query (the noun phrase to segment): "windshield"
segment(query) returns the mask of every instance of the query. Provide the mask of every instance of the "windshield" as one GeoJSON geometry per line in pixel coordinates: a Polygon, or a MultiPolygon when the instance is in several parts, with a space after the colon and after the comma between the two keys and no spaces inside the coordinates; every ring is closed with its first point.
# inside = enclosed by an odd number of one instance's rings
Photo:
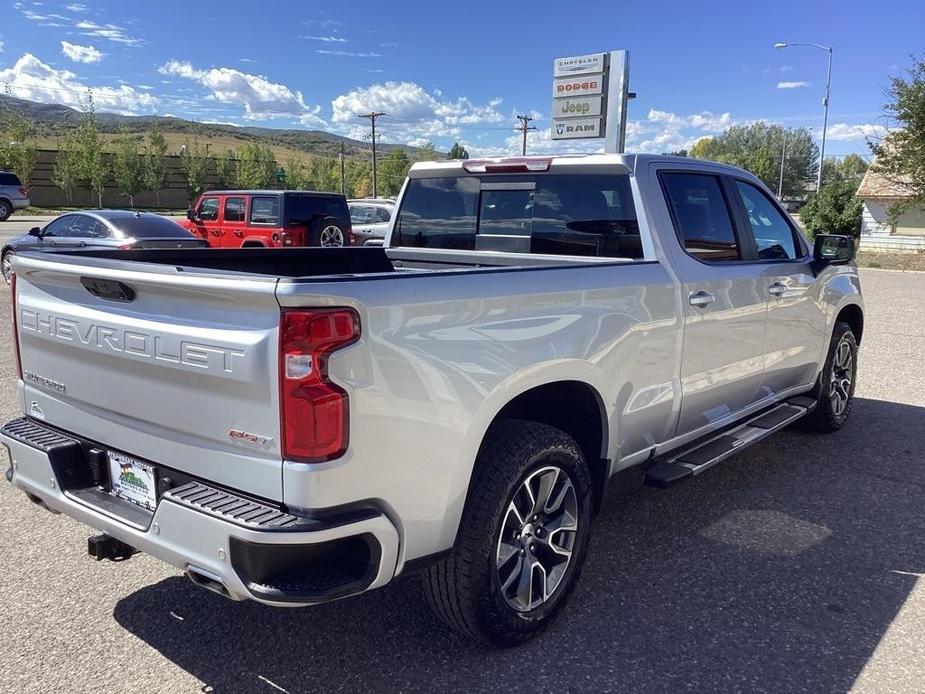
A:
{"type": "Polygon", "coordinates": [[[409,180],[392,239],[392,246],[440,248],[628,258],[642,258],[642,245],[628,176],[624,174],[538,174],[499,176],[455,176],[409,180]]]}

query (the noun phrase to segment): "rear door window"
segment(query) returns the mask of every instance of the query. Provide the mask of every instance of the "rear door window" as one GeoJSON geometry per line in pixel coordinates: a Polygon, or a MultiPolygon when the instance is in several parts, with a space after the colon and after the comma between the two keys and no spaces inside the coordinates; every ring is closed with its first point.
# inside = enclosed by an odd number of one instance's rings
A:
{"type": "Polygon", "coordinates": [[[643,257],[641,239],[628,176],[621,174],[546,174],[542,175],[476,176],[410,180],[397,218],[392,245],[443,248],[516,251],[560,255],[578,255],[637,259],[643,257]]]}
{"type": "Polygon", "coordinates": [[[245,219],[246,199],[242,197],[229,197],[225,199],[224,212],[224,221],[229,222],[243,222],[245,219]]]}
{"type": "Polygon", "coordinates": [[[250,223],[261,225],[278,225],[280,220],[279,203],[279,198],[275,196],[263,196],[259,197],[253,197],[251,200],[250,223]]]}
{"type": "Polygon", "coordinates": [[[379,223],[386,223],[391,221],[391,213],[389,209],[382,207],[375,207],[375,221],[379,223]]]}
{"type": "Polygon", "coordinates": [[[661,174],[665,191],[679,238],[688,254],[705,261],[720,261],[739,260],[741,257],[730,213],[719,177],[708,174],[671,172],[661,174]]]}

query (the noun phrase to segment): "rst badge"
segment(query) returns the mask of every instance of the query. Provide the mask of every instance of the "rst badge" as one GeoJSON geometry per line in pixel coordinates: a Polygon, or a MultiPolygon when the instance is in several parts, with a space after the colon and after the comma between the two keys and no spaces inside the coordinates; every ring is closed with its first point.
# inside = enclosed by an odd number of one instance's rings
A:
{"type": "Polygon", "coordinates": [[[263,449],[270,447],[274,438],[245,431],[237,428],[232,428],[228,430],[228,437],[231,442],[237,445],[247,447],[263,449]]]}

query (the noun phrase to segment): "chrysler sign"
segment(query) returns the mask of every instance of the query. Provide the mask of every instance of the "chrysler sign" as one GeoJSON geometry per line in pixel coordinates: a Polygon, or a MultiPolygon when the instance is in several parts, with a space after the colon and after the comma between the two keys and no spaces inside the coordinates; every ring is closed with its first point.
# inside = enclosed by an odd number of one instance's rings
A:
{"type": "Polygon", "coordinates": [[[605,53],[595,53],[595,54],[556,59],[554,63],[554,77],[565,77],[588,74],[604,73],[605,67],[605,53]]]}

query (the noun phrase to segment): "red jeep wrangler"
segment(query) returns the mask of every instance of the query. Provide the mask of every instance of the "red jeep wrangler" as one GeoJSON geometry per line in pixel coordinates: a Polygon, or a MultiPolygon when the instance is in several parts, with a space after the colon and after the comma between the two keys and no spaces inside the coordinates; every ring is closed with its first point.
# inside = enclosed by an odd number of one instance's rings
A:
{"type": "Polygon", "coordinates": [[[336,247],[354,245],[355,241],[345,196],[339,194],[302,191],[209,191],[202,194],[194,206],[188,210],[186,228],[209,242],[210,246],[218,248],[304,246],[319,246],[336,247]]]}

